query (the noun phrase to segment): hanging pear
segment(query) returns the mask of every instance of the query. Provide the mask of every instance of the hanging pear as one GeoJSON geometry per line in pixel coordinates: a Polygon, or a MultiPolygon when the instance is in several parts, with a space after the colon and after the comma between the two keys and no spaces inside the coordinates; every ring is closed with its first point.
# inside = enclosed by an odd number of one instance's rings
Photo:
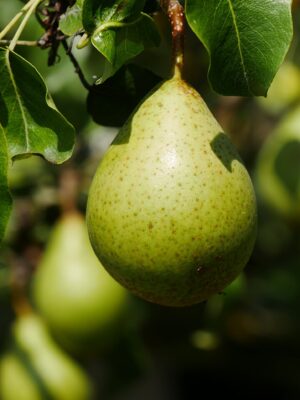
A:
{"type": "Polygon", "coordinates": [[[33,296],[34,302],[39,311],[46,321],[51,331],[63,346],[72,351],[81,352],[95,351],[98,347],[101,351],[112,342],[120,331],[119,325],[124,317],[128,297],[125,289],[112,279],[101,266],[90,245],[84,218],[78,213],[68,213],[56,224],[45,252],[34,278],[33,289],[33,296]]]}
{"type": "Polygon", "coordinates": [[[92,398],[92,388],[90,380],[83,369],[62,350],[58,347],[49,334],[42,320],[36,314],[30,314],[19,316],[13,327],[13,343],[10,349],[2,357],[0,361],[0,395],[2,400],[42,400],[46,399],[65,400],[87,400],[92,398]]]}
{"type": "Polygon", "coordinates": [[[186,306],[200,302],[225,288],[243,269],[250,257],[256,237],[256,203],[252,182],[237,152],[197,92],[177,75],[165,82],[140,105],[121,130],[101,162],[91,185],[88,202],[87,222],[91,243],[97,255],[108,272],[119,282],[131,291],[146,300],[168,306],[186,306]]]}

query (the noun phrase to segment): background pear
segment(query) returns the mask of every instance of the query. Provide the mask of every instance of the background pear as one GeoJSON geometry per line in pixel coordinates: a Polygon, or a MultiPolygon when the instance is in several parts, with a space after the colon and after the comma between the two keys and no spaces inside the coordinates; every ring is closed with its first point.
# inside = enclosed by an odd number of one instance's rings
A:
{"type": "Polygon", "coordinates": [[[13,328],[13,343],[10,349],[2,358],[0,362],[0,395],[2,400],[42,400],[46,399],[65,400],[91,400],[92,392],[90,381],[82,368],[64,352],[58,347],[49,334],[43,322],[37,315],[32,314],[28,314],[18,318],[13,328]]]}
{"type": "Polygon", "coordinates": [[[264,201],[281,215],[291,220],[300,221],[300,106],[298,105],[293,111],[288,114],[273,133],[266,141],[259,153],[256,168],[256,179],[258,191],[264,201]]]}
{"type": "Polygon", "coordinates": [[[263,109],[267,112],[276,116],[279,113],[285,110],[289,107],[295,104],[300,98],[300,71],[299,67],[295,64],[289,61],[285,61],[280,68],[275,77],[272,83],[268,92],[267,97],[256,97],[256,100],[263,109]]]}
{"type": "Polygon", "coordinates": [[[117,332],[120,332],[120,322],[126,307],[127,291],[112,279],[102,267],[92,249],[89,241],[84,218],[78,213],[71,213],[63,217],[57,224],[54,229],[46,250],[35,276],[33,287],[33,296],[34,302],[39,311],[45,319],[50,329],[61,344],[73,351],[86,351],[104,347],[117,336],[117,332]]]}
{"type": "Polygon", "coordinates": [[[186,306],[202,301],[226,287],[241,271],[250,257],[256,236],[256,202],[251,180],[236,151],[198,93],[182,80],[176,77],[164,83],[142,103],[121,130],[100,164],[92,183],[88,199],[87,224],[92,245],[101,262],[114,278],[134,293],[149,301],[169,306],[186,306]]]}

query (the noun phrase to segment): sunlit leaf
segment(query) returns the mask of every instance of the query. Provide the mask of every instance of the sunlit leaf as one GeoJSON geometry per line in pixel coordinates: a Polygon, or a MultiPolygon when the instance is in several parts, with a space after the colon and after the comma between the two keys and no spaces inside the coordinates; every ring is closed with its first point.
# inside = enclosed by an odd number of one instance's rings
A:
{"type": "Polygon", "coordinates": [[[58,112],[53,102],[42,78],[34,66],[15,53],[4,49],[0,49],[0,124],[2,125],[8,146],[8,153],[10,158],[23,156],[30,154],[39,154],[49,161],[55,163],[61,163],[71,156],[74,144],[74,129],[70,123],[58,112]]]}
{"type": "Polygon", "coordinates": [[[62,15],[61,15],[59,23],[59,28],[65,35],[72,36],[83,28],[82,21],[82,10],[83,0],[77,0],[75,4],[72,7],[68,7],[67,11],[62,15]]]}
{"type": "Polygon", "coordinates": [[[285,56],[292,38],[291,0],[186,0],[186,14],[189,25],[203,43],[209,52],[211,61],[209,73],[209,77],[212,87],[219,93],[226,95],[241,95],[245,96],[258,95],[265,95],[275,75],[285,56]]]}

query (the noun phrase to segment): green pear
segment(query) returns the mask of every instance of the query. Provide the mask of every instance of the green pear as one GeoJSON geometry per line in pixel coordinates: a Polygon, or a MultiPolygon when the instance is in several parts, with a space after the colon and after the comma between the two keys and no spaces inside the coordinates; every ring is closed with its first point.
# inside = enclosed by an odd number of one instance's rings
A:
{"type": "Polygon", "coordinates": [[[120,329],[116,327],[120,322],[126,307],[127,293],[123,287],[113,280],[103,268],[94,253],[89,241],[85,221],[81,214],[71,213],[63,217],[57,224],[54,229],[43,258],[36,272],[33,284],[33,296],[34,302],[39,311],[46,321],[51,331],[59,341],[63,345],[69,350],[78,352],[82,351],[95,350],[95,347],[104,348],[113,338],[120,329]]]}
{"type": "Polygon", "coordinates": [[[300,106],[297,106],[294,110],[289,113],[282,121],[276,129],[269,137],[264,144],[259,153],[256,166],[256,179],[258,191],[263,201],[276,211],[280,215],[290,220],[296,221],[300,222],[300,106]]]}
{"type": "Polygon", "coordinates": [[[240,272],[248,261],[254,245],[256,234],[256,203],[252,182],[236,151],[198,93],[181,79],[176,76],[164,83],[143,102],[122,128],[101,162],[93,180],[88,198],[87,223],[92,246],[104,266],[115,279],[135,294],[149,301],[168,306],[185,306],[200,302],[225,288],[240,272]]]}
{"type": "Polygon", "coordinates": [[[2,400],[43,400],[47,399],[64,400],[87,400],[91,399],[92,393],[92,388],[90,380],[83,369],[63,351],[58,347],[49,334],[42,320],[36,315],[32,314],[28,314],[18,318],[13,328],[13,345],[2,358],[0,362],[0,396],[2,400]]]}

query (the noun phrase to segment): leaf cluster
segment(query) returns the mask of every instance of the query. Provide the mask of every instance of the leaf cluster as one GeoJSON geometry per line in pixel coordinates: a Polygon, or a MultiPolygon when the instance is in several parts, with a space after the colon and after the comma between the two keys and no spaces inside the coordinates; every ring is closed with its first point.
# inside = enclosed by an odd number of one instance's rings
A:
{"type": "MultiPolygon", "coordinates": [[[[90,44],[103,60],[103,69],[97,81],[92,84],[85,82],[85,86],[89,89],[87,100],[87,109],[95,121],[104,125],[122,125],[141,99],[161,80],[151,72],[134,65],[135,57],[147,49],[160,45],[161,33],[153,17],[153,12],[161,12],[158,0],[78,0],[74,1],[52,0],[47,3],[37,0],[29,0],[22,9],[27,10],[23,22],[36,5],[36,13],[47,17],[38,20],[45,28],[50,15],[61,12],[55,20],[56,25],[45,33],[42,47],[50,47],[53,56],[62,42],[82,81],[83,75],[77,62],[72,53],[72,45],[75,38],[80,37],[76,47],[80,49],[90,44]]],[[[265,96],[272,81],[287,52],[292,36],[291,0],[185,0],[184,7],[187,23],[207,50],[210,57],[209,80],[213,89],[220,94],[246,96],[265,96]]],[[[35,154],[40,155],[52,163],[62,163],[71,156],[74,145],[74,128],[56,108],[43,79],[34,66],[15,52],[11,48],[0,48],[0,241],[4,232],[11,206],[7,182],[7,173],[11,160],[35,154]]],[[[0,39],[6,31],[6,27],[0,34],[0,39]]],[[[12,43],[18,43],[15,37],[12,43]]]]}

